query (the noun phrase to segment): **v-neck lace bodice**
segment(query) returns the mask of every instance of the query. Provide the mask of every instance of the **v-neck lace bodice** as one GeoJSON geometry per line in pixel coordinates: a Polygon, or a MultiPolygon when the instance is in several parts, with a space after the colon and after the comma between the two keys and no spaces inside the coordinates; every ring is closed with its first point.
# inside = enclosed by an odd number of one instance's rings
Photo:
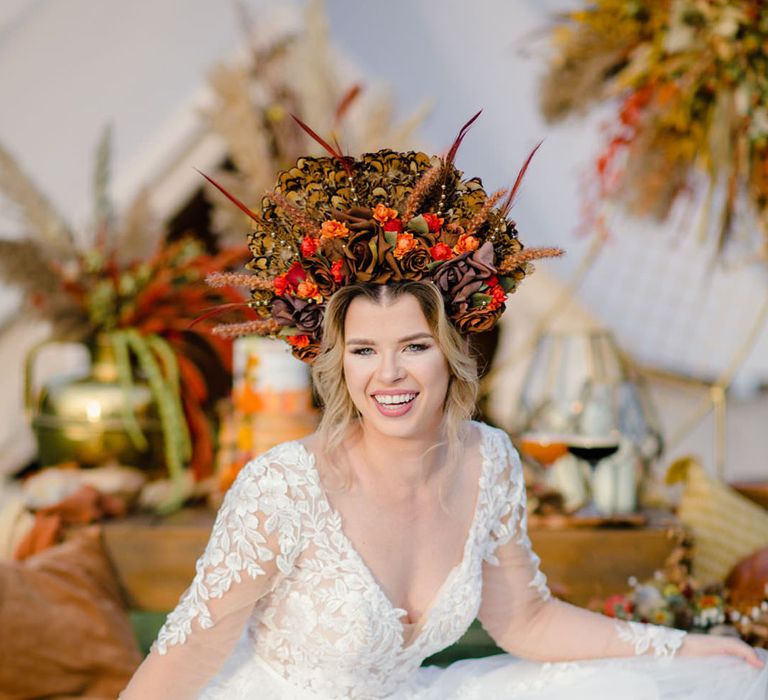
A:
{"type": "MultiPolygon", "coordinates": [[[[407,623],[400,621],[403,630],[403,646],[409,646],[419,635],[444,590],[449,587],[452,580],[467,563],[471,557],[472,545],[481,510],[482,497],[481,493],[485,475],[489,462],[487,441],[490,434],[480,429],[479,447],[480,451],[480,465],[477,488],[474,495],[472,515],[468,529],[464,537],[461,558],[448,572],[440,585],[433,594],[427,607],[417,620],[407,623]]],[[[361,571],[365,576],[370,587],[380,591],[383,606],[389,606],[400,618],[409,616],[408,611],[394,605],[366,560],[344,530],[343,519],[338,511],[332,506],[322,483],[315,456],[300,441],[299,446],[304,450],[310,472],[310,478],[314,481],[331,516],[330,523],[338,526],[338,536],[350,557],[359,561],[361,571]]]]}
{"type": "MultiPolygon", "coordinates": [[[[460,562],[452,568],[420,620],[410,627],[407,641],[402,618],[407,612],[393,605],[343,530],[341,519],[326,497],[311,453],[298,441],[284,443],[247,465],[225,499],[205,553],[198,563],[196,579],[160,633],[156,645],[161,654],[172,645],[184,642],[197,626],[204,629],[217,624],[211,607],[246,576],[259,577],[264,560],[276,559],[277,574],[269,592],[256,603],[249,620],[248,635],[254,654],[294,685],[333,697],[373,698],[386,696],[414,672],[424,659],[458,640],[477,615],[481,599],[483,561],[492,559],[495,545],[510,535],[501,522],[524,496],[521,477],[516,485],[509,477],[508,439],[502,431],[478,423],[481,434],[481,465],[475,509],[460,562]],[[278,541],[279,552],[268,552],[270,539],[278,541]]],[[[535,581],[543,595],[548,594],[542,577],[535,581]]]]}
{"type": "MultiPolygon", "coordinates": [[[[328,501],[311,453],[298,441],[281,444],[244,467],[218,513],[207,548],[197,563],[195,579],[161,630],[146,668],[147,680],[135,687],[153,689],[153,697],[241,700],[259,697],[285,699],[414,697],[423,674],[418,670],[424,659],[457,641],[477,616],[504,649],[540,641],[549,646],[548,634],[531,636],[527,628],[534,620],[552,630],[549,610],[567,625],[575,613],[551,605],[548,587],[527,535],[524,486],[520,461],[505,432],[477,423],[481,436],[481,464],[474,515],[467,533],[462,559],[450,570],[417,625],[403,625],[404,610],[394,606],[343,530],[341,518],[328,501]],[[173,668],[178,663],[187,688],[162,686],[173,673],[153,676],[153,668],[173,668]],[[200,695],[190,689],[202,686],[215,675],[200,695]],[[154,659],[167,656],[166,665],[154,665],[154,659]],[[548,609],[541,623],[537,611],[548,609]],[[245,632],[233,649],[245,621],[245,632]]],[[[622,650],[671,654],[680,646],[680,633],[642,626],[627,626],[616,632],[610,622],[593,619],[586,620],[600,649],[619,643],[622,650]]],[[[147,697],[133,694],[131,685],[125,698],[147,697]]]]}

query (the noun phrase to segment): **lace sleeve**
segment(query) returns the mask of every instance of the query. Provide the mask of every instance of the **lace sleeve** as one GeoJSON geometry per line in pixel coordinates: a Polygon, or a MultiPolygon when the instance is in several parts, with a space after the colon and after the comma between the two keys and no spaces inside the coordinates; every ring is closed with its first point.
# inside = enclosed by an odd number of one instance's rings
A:
{"type": "Polygon", "coordinates": [[[541,571],[539,557],[533,552],[527,530],[526,492],[520,460],[507,435],[499,431],[494,436],[492,457],[497,468],[490,485],[492,521],[484,553],[482,601],[478,617],[484,627],[502,648],[507,636],[513,633],[514,622],[530,619],[551,597],[545,576],[541,571]]]}
{"type": "Polygon", "coordinates": [[[503,502],[498,511],[500,515],[491,530],[487,546],[483,571],[483,591],[479,619],[498,645],[512,654],[543,661],[566,661],[583,659],[637,655],[651,652],[657,656],[673,656],[683,643],[685,632],[652,625],[619,621],[577,607],[551,597],[544,574],[539,571],[539,559],[532,551],[526,528],[526,507],[524,483],[519,459],[507,436],[502,435],[499,458],[506,466],[493,486],[495,497],[503,502]]]}
{"type": "Polygon", "coordinates": [[[498,448],[497,462],[503,466],[492,488],[496,514],[491,529],[484,556],[485,562],[497,567],[507,568],[511,566],[518,568],[522,583],[536,592],[539,599],[546,600],[551,596],[545,575],[540,571],[540,558],[533,552],[527,529],[527,503],[525,486],[521,463],[518,455],[507,435],[500,432],[500,444],[498,448]]]}
{"type": "Polygon", "coordinates": [[[301,513],[308,493],[299,475],[286,466],[285,455],[272,451],[245,466],[228,492],[218,513],[205,551],[197,562],[195,577],[175,608],[168,616],[149,655],[121,696],[125,700],[159,698],[196,698],[199,691],[216,672],[232,650],[257,601],[275,586],[280,576],[290,572],[302,546],[300,531],[301,513]]]}

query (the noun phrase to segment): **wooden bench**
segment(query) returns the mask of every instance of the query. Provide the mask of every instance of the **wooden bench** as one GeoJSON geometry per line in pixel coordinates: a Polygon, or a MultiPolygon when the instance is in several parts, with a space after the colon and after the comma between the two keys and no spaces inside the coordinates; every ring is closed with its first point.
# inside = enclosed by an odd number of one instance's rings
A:
{"type": "MultiPolygon", "coordinates": [[[[542,560],[542,568],[555,595],[575,604],[585,606],[594,598],[627,591],[629,577],[634,576],[640,580],[650,578],[662,565],[674,547],[679,526],[668,517],[652,519],[650,524],[640,527],[576,527],[567,525],[555,528],[533,523],[529,530],[534,549],[542,560]]],[[[193,579],[195,562],[207,543],[214,516],[210,509],[185,509],[166,518],[145,514],[105,523],[103,533],[105,548],[114,564],[132,610],[165,613],[174,608],[181,594],[193,579]]],[[[439,662],[494,653],[496,648],[479,627],[475,624],[459,643],[433,660],[439,662]]],[[[149,628],[143,632],[144,637],[151,638],[162,620],[162,615],[150,618],[149,628]]]]}

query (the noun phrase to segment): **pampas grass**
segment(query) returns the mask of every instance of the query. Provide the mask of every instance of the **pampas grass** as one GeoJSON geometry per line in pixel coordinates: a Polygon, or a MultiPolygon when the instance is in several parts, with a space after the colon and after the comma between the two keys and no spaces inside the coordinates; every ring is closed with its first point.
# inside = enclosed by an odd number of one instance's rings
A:
{"type": "Polygon", "coordinates": [[[26,235],[40,242],[43,247],[46,258],[59,260],[72,257],[75,252],[75,239],[70,227],[51,202],[23,170],[14,157],[7,149],[0,145],[0,190],[20,221],[21,227],[26,235]]]}
{"type": "Polygon", "coordinates": [[[490,212],[507,192],[505,189],[500,189],[487,198],[480,210],[476,213],[470,221],[465,231],[465,235],[474,235],[486,220],[490,212]]]}
{"type": "Polygon", "coordinates": [[[529,248],[505,257],[498,266],[498,272],[502,274],[510,274],[516,269],[529,262],[539,259],[555,257],[559,257],[563,255],[564,251],[558,248],[529,248]]]}
{"type": "Polygon", "coordinates": [[[254,320],[241,323],[221,324],[213,327],[212,332],[222,338],[235,338],[250,335],[272,335],[278,332],[281,327],[278,322],[270,318],[271,319],[254,320]]]}

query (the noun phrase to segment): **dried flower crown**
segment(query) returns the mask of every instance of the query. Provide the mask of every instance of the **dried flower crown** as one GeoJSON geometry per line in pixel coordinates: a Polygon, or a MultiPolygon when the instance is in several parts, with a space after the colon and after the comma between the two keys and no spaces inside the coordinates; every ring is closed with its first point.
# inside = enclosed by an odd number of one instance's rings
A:
{"type": "Polygon", "coordinates": [[[330,157],[300,158],[294,167],[279,174],[276,187],[265,195],[259,216],[207,178],[256,222],[248,242],[254,259],[247,266],[254,274],[216,274],[209,277],[210,285],[246,285],[251,291],[250,307],[259,315],[255,321],[219,325],[214,331],[225,336],[260,334],[281,337],[291,345],[294,356],[310,363],[319,351],[326,303],[337,289],[353,283],[387,284],[404,280],[429,280],[438,286],[444,298],[448,316],[463,335],[491,329],[504,310],[507,297],[532,269],[531,260],[563,254],[556,248],[522,249],[514,223],[506,217],[535,148],[523,166],[512,189],[488,195],[477,178],[464,180],[453,162],[458,146],[478,114],[463,127],[446,157],[430,157],[424,153],[383,150],[352,159],[329,145],[302,123],[298,123],[331,153],[330,157]]]}

